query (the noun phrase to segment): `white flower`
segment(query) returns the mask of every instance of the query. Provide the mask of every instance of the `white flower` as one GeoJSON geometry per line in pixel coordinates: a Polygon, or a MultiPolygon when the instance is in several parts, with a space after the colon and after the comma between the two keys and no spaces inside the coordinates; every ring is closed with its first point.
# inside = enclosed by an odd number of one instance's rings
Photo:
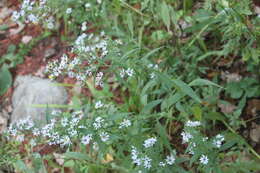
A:
{"type": "Polygon", "coordinates": [[[129,77],[132,77],[134,73],[134,70],[130,68],[129,68],[125,71],[126,73],[129,77]]]}
{"type": "Polygon", "coordinates": [[[21,14],[16,11],[15,10],[12,14],[12,17],[11,17],[13,21],[16,21],[20,18],[21,14]]]}
{"type": "Polygon", "coordinates": [[[104,72],[101,72],[97,73],[97,75],[95,79],[95,85],[98,86],[103,86],[103,82],[102,79],[104,74],[102,73],[104,72]]]}
{"type": "Polygon", "coordinates": [[[173,165],[175,162],[175,157],[172,155],[168,155],[170,156],[167,156],[165,160],[168,165],[173,165]]]}
{"type": "Polygon", "coordinates": [[[100,117],[98,117],[95,119],[95,123],[94,121],[93,125],[96,130],[102,127],[102,123],[104,122],[104,119],[100,117]]]}
{"type": "Polygon", "coordinates": [[[207,156],[206,155],[202,155],[199,160],[200,160],[200,163],[204,165],[207,165],[209,160],[207,156]]]}
{"type": "Polygon", "coordinates": [[[118,39],[116,39],[115,42],[120,45],[124,44],[123,43],[122,40],[118,39]]]}
{"type": "Polygon", "coordinates": [[[90,8],[91,6],[91,4],[90,3],[86,3],[85,6],[85,8],[90,8]]]}
{"type": "Polygon", "coordinates": [[[150,78],[153,79],[155,78],[155,73],[153,71],[150,75],[150,78]]]}
{"type": "Polygon", "coordinates": [[[159,166],[164,167],[167,165],[163,162],[159,162],[159,166]]]}
{"type": "Polygon", "coordinates": [[[101,4],[102,2],[102,0],[97,0],[97,3],[101,4]]]}
{"type": "Polygon", "coordinates": [[[98,109],[104,106],[104,105],[101,101],[97,101],[95,104],[95,109],[98,109]]]}
{"type": "Polygon", "coordinates": [[[123,78],[124,78],[125,74],[125,70],[123,68],[120,72],[120,77],[123,78]]]}
{"type": "Polygon", "coordinates": [[[66,13],[68,14],[72,13],[72,8],[67,8],[66,13]]]}
{"type": "Polygon", "coordinates": [[[83,32],[87,30],[87,23],[85,22],[83,22],[81,28],[81,29],[83,32]]]}
{"type": "Polygon", "coordinates": [[[218,148],[222,147],[221,146],[223,141],[225,140],[223,135],[218,134],[213,141],[213,145],[214,145],[218,148]]]}
{"type": "Polygon", "coordinates": [[[94,142],[93,145],[93,149],[96,151],[100,150],[99,149],[98,143],[96,142],[94,142]]]}
{"type": "Polygon", "coordinates": [[[101,141],[105,142],[108,141],[110,136],[109,135],[107,132],[103,132],[99,135],[101,139],[101,141]]]}
{"type": "Polygon", "coordinates": [[[196,143],[192,142],[188,149],[189,154],[194,155],[195,154],[194,151],[195,146],[196,148],[196,143]]]}
{"type": "Polygon", "coordinates": [[[72,143],[69,137],[70,136],[65,136],[61,138],[59,142],[61,146],[71,145],[72,143]]]}
{"type": "Polygon", "coordinates": [[[34,136],[38,136],[42,133],[41,132],[38,128],[34,128],[33,131],[32,131],[34,136]]]}
{"type": "Polygon", "coordinates": [[[189,133],[187,132],[183,132],[181,133],[182,139],[182,143],[185,143],[189,142],[190,139],[194,137],[189,133]]]}
{"type": "Polygon", "coordinates": [[[24,140],[24,135],[19,135],[16,137],[16,141],[21,142],[25,141],[24,140]]]}
{"type": "Polygon", "coordinates": [[[69,129],[69,132],[68,132],[71,137],[73,137],[77,135],[77,131],[73,129],[69,129]]]}
{"type": "Polygon", "coordinates": [[[120,123],[119,128],[120,129],[126,127],[132,126],[131,125],[131,121],[127,119],[125,119],[120,123]]]}
{"type": "Polygon", "coordinates": [[[156,143],[157,139],[155,137],[151,137],[153,138],[150,138],[144,141],[144,144],[143,144],[145,148],[147,148],[151,147],[156,143]]]}
{"type": "Polygon", "coordinates": [[[54,24],[52,22],[48,22],[47,25],[48,30],[49,29],[53,29],[54,28],[54,24]]]}
{"type": "Polygon", "coordinates": [[[150,157],[144,156],[146,157],[142,158],[143,164],[146,169],[150,169],[152,167],[151,164],[152,159],[148,158],[150,157]]]}
{"type": "Polygon", "coordinates": [[[185,125],[185,126],[190,127],[196,127],[201,125],[202,124],[198,121],[192,121],[188,120],[185,125]]]}
{"type": "Polygon", "coordinates": [[[29,14],[31,15],[27,15],[29,16],[27,17],[29,21],[33,23],[37,23],[38,22],[38,18],[33,14],[29,14]]]}
{"type": "Polygon", "coordinates": [[[142,164],[140,163],[142,163],[140,158],[138,158],[138,154],[139,154],[137,150],[134,146],[132,146],[131,153],[131,158],[133,161],[133,163],[139,166],[142,164]]]}
{"type": "Polygon", "coordinates": [[[88,135],[82,137],[81,142],[82,143],[86,145],[89,144],[92,139],[92,134],[88,134],[88,135]]]}
{"type": "Polygon", "coordinates": [[[61,120],[61,124],[64,128],[65,127],[68,125],[68,119],[66,117],[61,120]]]}

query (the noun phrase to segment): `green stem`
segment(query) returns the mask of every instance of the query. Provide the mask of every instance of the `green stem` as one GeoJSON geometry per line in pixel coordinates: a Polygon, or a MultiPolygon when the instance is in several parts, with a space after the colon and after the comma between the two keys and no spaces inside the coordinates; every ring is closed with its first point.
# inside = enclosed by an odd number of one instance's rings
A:
{"type": "Polygon", "coordinates": [[[224,120],[222,120],[223,124],[233,133],[238,136],[242,138],[244,143],[246,146],[247,148],[248,146],[249,151],[252,151],[250,152],[260,160],[260,155],[254,150],[252,146],[249,145],[243,137],[236,133],[236,132],[233,128],[232,130],[232,126],[231,128],[224,120]]]}

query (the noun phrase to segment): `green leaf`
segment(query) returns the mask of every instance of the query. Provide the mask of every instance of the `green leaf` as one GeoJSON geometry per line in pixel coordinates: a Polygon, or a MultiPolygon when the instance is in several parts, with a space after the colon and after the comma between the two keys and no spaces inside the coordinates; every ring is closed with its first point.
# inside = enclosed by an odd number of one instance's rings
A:
{"type": "Polygon", "coordinates": [[[194,106],[193,108],[192,106],[192,111],[196,119],[200,121],[202,118],[202,111],[200,107],[201,106],[194,106]]]}
{"type": "Polygon", "coordinates": [[[169,9],[166,3],[163,1],[161,9],[161,14],[160,12],[163,21],[166,26],[168,31],[170,30],[170,27],[171,21],[169,9]]]}
{"type": "Polygon", "coordinates": [[[152,50],[143,57],[143,59],[146,59],[158,51],[162,48],[164,47],[162,46],[163,47],[159,47],[152,50]]]}
{"type": "Polygon", "coordinates": [[[10,27],[8,25],[4,24],[2,25],[0,25],[0,31],[3,31],[8,29],[10,27]]]}
{"type": "Polygon", "coordinates": [[[75,163],[73,160],[69,160],[64,163],[64,167],[72,167],[76,164],[75,163]]]}
{"type": "Polygon", "coordinates": [[[17,160],[19,161],[15,162],[15,168],[24,173],[33,173],[33,171],[28,168],[22,160],[17,160]]]}
{"type": "Polygon", "coordinates": [[[63,155],[68,159],[72,159],[81,160],[89,161],[92,159],[87,155],[82,153],[76,152],[68,152],[63,155]]]}
{"type": "Polygon", "coordinates": [[[182,81],[177,79],[174,79],[173,82],[176,89],[184,93],[192,98],[196,101],[200,103],[201,103],[201,99],[199,98],[193,90],[192,88],[182,81]]]}
{"type": "Polygon", "coordinates": [[[204,86],[202,85],[215,86],[220,88],[224,88],[219,85],[212,82],[211,81],[199,78],[197,79],[196,79],[189,83],[189,86],[204,86]]]}
{"type": "Polygon", "coordinates": [[[211,112],[209,113],[204,115],[205,118],[210,120],[217,121],[215,120],[224,121],[225,119],[225,117],[221,114],[217,112],[211,112]]]}
{"type": "Polygon", "coordinates": [[[127,16],[127,22],[128,28],[130,32],[132,37],[134,36],[134,28],[133,21],[131,13],[128,13],[127,16]]]}
{"type": "Polygon", "coordinates": [[[152,101],[143,107],[145,108],[142,109],[142,113],[150,113],[154,107],[161,103],[162,101],[162,99],[158,99],[160,100],[156,100],[152,101]]]}
{"type": "Polygon", "coordinates": [[[3,66],[0,70],[0,95],[3,95],[8,89],[9,88],[11,87],[12,82],[12,78],[11,74],[6,66],[3,66]]]}

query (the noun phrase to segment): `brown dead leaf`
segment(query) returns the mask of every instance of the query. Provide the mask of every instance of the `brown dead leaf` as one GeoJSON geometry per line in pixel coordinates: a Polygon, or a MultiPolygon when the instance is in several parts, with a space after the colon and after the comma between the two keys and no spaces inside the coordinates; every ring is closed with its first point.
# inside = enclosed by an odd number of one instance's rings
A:
{"type": "Polygon", "coordinates": [[[18,28],[14,28],[10,29],[9,33],[10,31],[9,35],[10,33],[10,36],[15,35],[19,33],[24,29],[25,25],[19,22],[18,23],[18,28]]]}
{"type": "Polygon", "coordinates": [[[223,104],[219,103],[218,106],[221,110],[222,113],[227,113],[225,114],[233,113],[236,108],[236,106],[231,104],[223,104]]]}
{"type": "Polygon", "coordinates": [[[112,155],[108,153],[107,152],[105,159],[101,162],[104,163],[108,163],[113,161],[114,160],[112,155]]]}
{"type": "Polygon", "coordinates": [[[64,156],[62,154],[56,153],[54,152],[53,154],[56,162],[60,165],[62,166],[64,163],[64,156]]]}

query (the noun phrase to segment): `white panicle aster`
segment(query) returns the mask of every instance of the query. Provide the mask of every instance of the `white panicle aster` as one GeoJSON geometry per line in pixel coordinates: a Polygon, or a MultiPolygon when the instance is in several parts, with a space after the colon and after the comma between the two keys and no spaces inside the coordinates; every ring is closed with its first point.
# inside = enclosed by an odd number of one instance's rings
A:
{"type": "Polygon", "coordinates": [[[183,132],[181,133],[182,139],[182,143],[185,143],[189,142],[190,139],[194,137],[189,133],[187,132],[183,132]]]}
{"type": "Polygon", "coordinates": [[[109,135],[107,132],[103,132],[99,135],[101,139],[101,141],[105,142],[108,141],[110,136],[109,135]]]}
{"type": "Polygon", "coordinates": [[[156,143],[157,139],[155,137],[151,137],[153,138],[150,138],[144,141],[144,144],[143,144],[145,148],[147,148],[151,147],[156,143]]]}
{"type": "Polygon", "coordinates": [[[97,101],[95,104],[95,109],[98,109],[104,106],[104,105],[101,101],[97,101]]]}
{"type": "Polygon", "coordinates": [[[167,165],[163,162],[159,162],[159,166],[161,167],[165,167],[167,165]]]}
{"type": "Polygon", "coordinates": [[[139,166],[143,163],[142,162],[140,158],[138,158],[139,153],[136,148],[137,147],[132,146],[131,153],[131,158],[133,162],[133,163],[139,166]]]}
{"type": "Polygon", "coordinates": [[[131,126],[131,121],[127,119],[125,119],[120,123],[119,128],[119,129],[131,126]]]}
{"type": "Polygon", "coordinates": [[[86,3],[85,6],[85,8],[90,8],[91,6],[91,4],[90,3],[86,3]]]}
{"type": "Polygon", "coordinates": [[[172,155],[168,155],[170,156],[167,156],[165,160],[168,165],[173,165],[175,162],[175,157],[172,155]]]}
{"type": "Polygon", "coordinates": [[[123,78],[124,78],[125,74],[125,70],[123,68],[120,72],[120,77],[123,78]]]}
{"type": "Polygon", "coordinates": [[[223,141],[225,140],[223,135],[218,134],[213,141],[213,145],[214,145],[218,148],[222,147],[221,146],[223,141]]]}
{"type": "Polygon", "coordinates": [[[153,166],[151,164],[152,160],[153,159],[151,159],[147,156],[146,155],[143,159],[142,157],[143,165],[146,169],[149,169],[153,166]]]}
{"type": "Polygon", "coordinates": [[[188,120],[185,125],[185,126],[190,127],[196,127],[201,125],[202,124],[198,121],[192,121],[188,120]]]}
{"type": "Polygon", "coordinates": [[[65,127],[68,125],[68,117],[67,119],[66,117],[61,120],[61,124],[64,128],[65,127]]]}
{"type": "Polygon", "coordinates": [[[67,14],[71,14],[72,12],[72,8],[67,8],[66,12],[67,14]]]}
{"type": "Polygon", "coordinates": [[[22,15],[16,11],[15,10],[12,14],[12,15],[11,19],[16,22],[16,20],[17,22],[20,17],[22,15]]]}
{"type": "Polygon", "coordinates": [[[102,123],[104,122],[104,119],[100,117],[98,117],[95,119],[95,123],[94,121],[93,126],[96,130],[102,127],[102,123]]]}
{"type": "Polygon", "coordinates": [[[87,22],[83,22],[81,28],[81,29],[83,32],[87,30],[87,22]]]}
{"type": "Polygon", "coordinates": [[[129,68],[125,71],[126,73],[129,77],[132,77],[134,73],[134,70],[130,68],[129,68]]]}
{"type": "Polygon", "coordinates": [[[86,145],[89,144],[92,139],[92,134],[88,134],[88,135],[82,137],[81,142],[82,143],[86,145]]]}
{"type": "Polygon", "coordinates": [[[96,152],[97,151],[99,150],[99,146],[97,142],[94,142],[93,144],[93,148],[96,152]]]}
{"type": "Polygon", "coordinates": [[[202,155],[199,160],[200,160],[200,163],[204,165],[207,165],[209,160],[207,156],[206,155],[202,155]]]}

